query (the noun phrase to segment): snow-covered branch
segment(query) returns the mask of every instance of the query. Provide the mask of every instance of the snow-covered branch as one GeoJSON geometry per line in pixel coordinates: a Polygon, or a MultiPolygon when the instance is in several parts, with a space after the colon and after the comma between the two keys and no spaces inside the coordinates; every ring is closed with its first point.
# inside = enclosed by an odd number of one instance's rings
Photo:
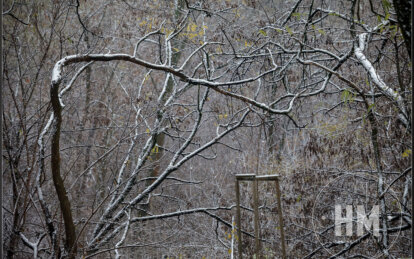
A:
{"type": "Polygon", "coordinates": [[[355,47],[355,55],[358,60],[368,73],[375,84],[379,89],[395,103],[400,111],[399,118],[406,128],[410,130],[410,125],[409,118],[402,96],[398,92],[387,85],[380,77],[371,63],[364,54],[364,51],[366,47],[367,41],[368,33],[363,33],[358,36],[358,40],[355,47]]]}

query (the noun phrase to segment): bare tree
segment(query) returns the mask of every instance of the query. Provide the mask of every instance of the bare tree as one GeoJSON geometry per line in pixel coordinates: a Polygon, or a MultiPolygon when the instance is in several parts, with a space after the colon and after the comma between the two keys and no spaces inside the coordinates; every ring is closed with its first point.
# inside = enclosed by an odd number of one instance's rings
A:
{"type": "MultiPolygon", "coordinates": [[[[411,92],[408,32],[405,3],[400,2],[299,0],[292,3],[281,1],[123,1],[82,1],[39,3],[34,1],[5,3],[5,30],[4,73],[5,80],[4,153],[7,165],[2,179],[8,184],[4,205],[6,232],[3,242],[8,258],[31,256],[45,258],[139,257],[146,258],[208,256],[223,257],[234,254],[232,245],[237,238],[233,227],[234,187],[233,175],[237,173],[278,174],[281,178],[289,256],[297,258],[354,256],[369,257],[380,255],[390,258],[406,256],[410,246],[398,242],[408,238],[411,227],[410,182],[411,92]],[[371,206],[379,204],[380,236],[368,232],[360,236],[340,237],[335,235],[335,219],[332,215],[335,205],[352,204],[356,209],[361,203],[371,206]]],[[[279,258],[275,194],[272,186],[262,185],[260,210],[261,236],[265,256],[279,258]]],[[[248,192],[251,186],[242,186],[243,225],[245,256],[253,256],[252,200],[248,192]]]]}

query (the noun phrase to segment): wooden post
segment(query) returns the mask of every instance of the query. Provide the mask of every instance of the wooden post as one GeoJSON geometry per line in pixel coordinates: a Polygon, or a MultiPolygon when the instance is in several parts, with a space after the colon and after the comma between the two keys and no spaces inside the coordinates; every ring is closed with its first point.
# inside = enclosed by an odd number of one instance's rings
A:
{"type": "Polygon", "coordinates": [[[236,177],[235,187],[236,193],[236,204],[237,202],[236,209],[237,209],[236,214],[237,231],[238,247],[238,258],[241,259],[242,259],[242,243],[241,224],[241,220],[240,201],[240,194],[239,181],[236,177]]]}
{"type": "Polygon", "coordinates": [[[284,228],[283,217],[281,201],[281,194],[280,190],[279,181],[280,180],[276,179],[276,192],[278,208],[279,225],[280,229],[282,251],[282,257],[283,259],[287,259],[285,243],[284,228]]]}
{"type": "Polygon", "coordinates": [[[255,250],[256,258],[260,258],[260,234],[259,227],[260,229],[259,223],[259,219],[258,200],[258,181],[256,177],[255,178],[253,182],[253,196],[254,216],[254,222],[255,242],[255,250]]]}

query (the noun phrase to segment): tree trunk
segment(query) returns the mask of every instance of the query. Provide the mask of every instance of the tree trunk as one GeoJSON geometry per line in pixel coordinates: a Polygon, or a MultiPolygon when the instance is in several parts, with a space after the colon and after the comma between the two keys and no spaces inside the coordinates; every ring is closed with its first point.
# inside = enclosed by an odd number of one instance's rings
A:
{"type": "Polygon", "coordinates": [[[412,6],[411,0],[393,0],[394,7],[396,12],[397,16],[398,23],[402,33],[407,50],[411,58],[411,4],[412,6]]]}
{"type": "Polygon", "coordinates": [[[61,212],[63,216],[66,238],[65,244],[65,248],[68,253],[68,258],[75,258],[77,248],[76,245],[76,235],[75,226],[73,220],[70,202],[65,188],[63,180],[60,173],[60,135],[62,119],[61,111],[62,109],[58,95],[59,91],[59,83],[57,83],[52,85],[51,90],[51,100],[54,116],[54,120],[52,126],[51,166],[52,176],[54,186],[56,190],[59,201],[61,212]]]}

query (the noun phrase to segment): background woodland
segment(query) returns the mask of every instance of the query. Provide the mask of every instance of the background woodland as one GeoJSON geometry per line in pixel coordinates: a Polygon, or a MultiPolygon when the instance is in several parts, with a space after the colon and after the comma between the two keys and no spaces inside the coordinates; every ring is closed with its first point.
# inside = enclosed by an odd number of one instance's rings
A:
{"type": "MultiPolygon", "coordinates": [[[[3,148],[3,248],[7,258],[227,258],[238,255],[232,245],[239,240],[233,228],[235,213],[235,174],[250,173],[261,175],[276,174],[280,176],[288,258],[402,258],[411,255],[412,208],[411,203],[411,102],[412,98],[410,20],[411,1],[393,0],[233,0],[192,0],[24,1],[3,1],[3,148]],[[333,211],[337,204],[370,207],[380,205],[380,236],[366,230],[362,236],[335,236],[333,211]]],[[[259,185],[261,235],[264,258],[281,258],[274,184],[263,183],[259,185]]],[[[254,251],[254,240],[251,184],[245,183],[241,189],[244,258],[252,258],[254,251]]]]}

